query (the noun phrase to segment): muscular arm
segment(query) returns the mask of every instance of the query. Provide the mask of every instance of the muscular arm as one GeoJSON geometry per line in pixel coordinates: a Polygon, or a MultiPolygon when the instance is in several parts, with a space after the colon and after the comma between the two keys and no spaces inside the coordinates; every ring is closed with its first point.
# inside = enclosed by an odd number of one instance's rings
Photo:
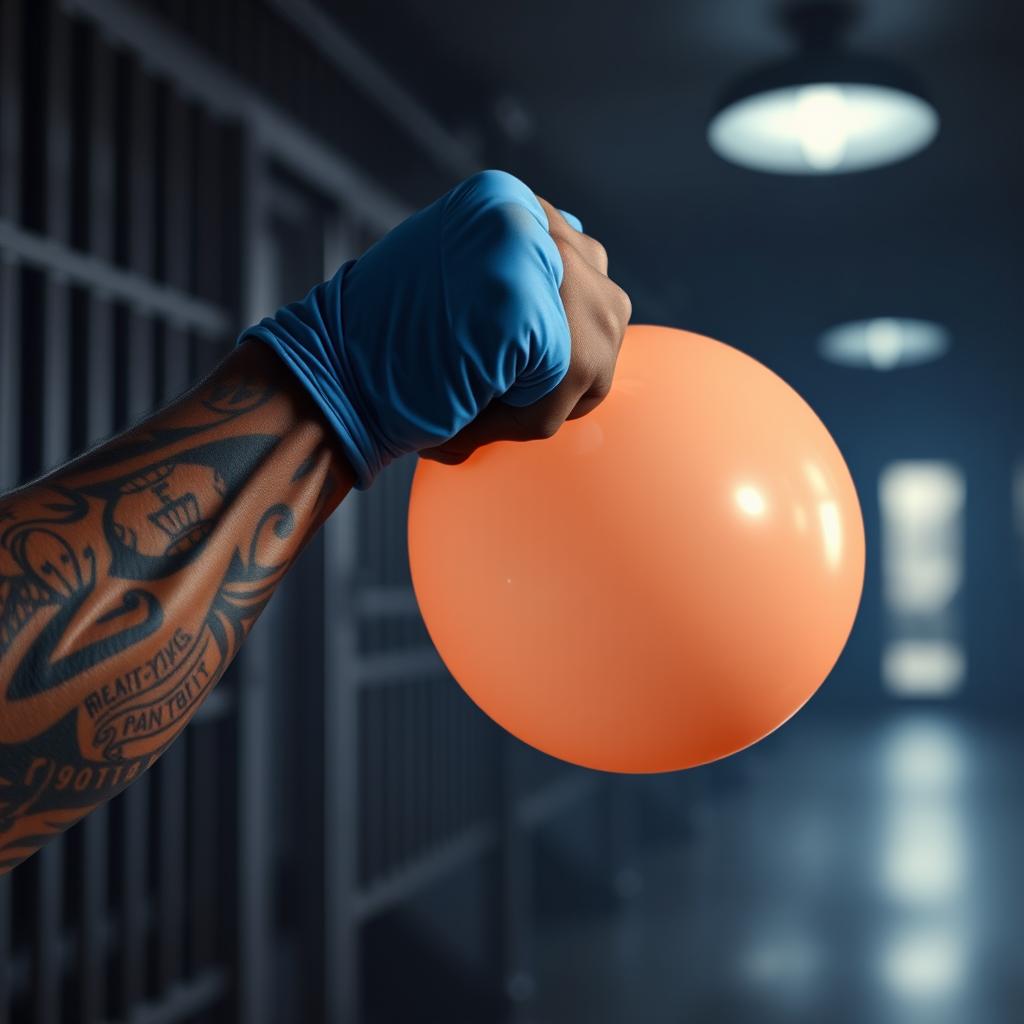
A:
{"type": "Polygon", "coordinates": [[[512,176],[488,170],[473,176],[412,217],[305,296],[244,332],[245,341],[208,379],[164,411],[60,469],[0,499],[0,873],[8,870],[144,772],[178,734],[223,673],[300,549],[353,485],[367,486],[388,461],[414,451],[447,463],[463,462],[479,446],[499,439],[525,441],[549,436],[567,417],[584,415],[606,395],[630,311],[628,296],[608,278],[605,248],[512,176]]]}
{"type": "Polygon", "coordinates": [[[267,347],[251,341],[236,350],[200,385],[138,426],[0,500],[0,873],[10,870],[51,837],[124,788],[166,750],[219,679],[301,547],[353,485],[352,472],[319,411],[267,347]]]}

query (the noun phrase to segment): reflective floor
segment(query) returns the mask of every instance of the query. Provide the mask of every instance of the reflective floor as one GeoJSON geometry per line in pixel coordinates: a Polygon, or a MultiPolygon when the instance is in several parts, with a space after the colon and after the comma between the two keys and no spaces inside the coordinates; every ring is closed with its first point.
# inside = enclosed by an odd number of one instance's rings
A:
{"type": "Polygon", "coordinates": [[[960,719],[933,711],[907,710],[882,719],[843,720],[802,715],[762,745],[740,757],[733,786],[702,785],[689,838],[661,848],[643,863],[643,890],[617,912],[551,922],[540,935],[538,1003],[531,1019],[541,1024],[658,1024],[804,1022],[819,1024],[1015,1024],[1024,1018],[1024,730],[1003,722],[960,719]]]}

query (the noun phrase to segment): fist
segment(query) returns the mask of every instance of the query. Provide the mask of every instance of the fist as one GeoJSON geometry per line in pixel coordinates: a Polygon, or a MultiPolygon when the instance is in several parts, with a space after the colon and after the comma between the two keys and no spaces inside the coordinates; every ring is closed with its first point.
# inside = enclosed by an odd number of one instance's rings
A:
{"type": "Polygon", "coordinates": [[[322,408],[342,442],[361,488],[368,486],[379,469],[400,455],[414,451],[449,464],[465,460],[478,446],[497,440],[531,440],[551,436],[566,418],[585,414],[606,396],[631,308],[627,295],[608,278],[606,250],[515,177],[500,171],[481,171],[411,217],[297,303],[290,304],[244,333],[270,343],[322,408]]]}
{"type": "Polygon", "coordinates": [[[444,443],[422,449],[420,456],[449,464],[461,463],[479,446],[498,440],[526,441],[551,437],[566,419],[581,417],[598,405],[609,392],[622,339],[631,315],[631,302],[626,292],[608,277],[608,255],[603,245],[571,224],[563,214],[542,197],[534,197],[545,215],[547,232],[559,258],[562,270],[557,289],[568,328],[568,359],[560,379],[550,392],[524,405],[508,394],[496,398],[469,424],[444,443]]]}

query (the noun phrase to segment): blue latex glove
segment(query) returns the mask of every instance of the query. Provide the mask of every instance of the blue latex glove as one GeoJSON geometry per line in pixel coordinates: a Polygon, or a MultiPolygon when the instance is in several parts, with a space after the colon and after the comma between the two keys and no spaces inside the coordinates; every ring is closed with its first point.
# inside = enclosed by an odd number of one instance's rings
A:
{"type": "MultiPolygon", "coordinates": [[[[289,304],[243,333],[238,342],[255,337],[271,345],[317,402],[339,436],[363,490],[384,466],[399,455],[442,444],[464,427],[497,397],[514,406],[528,406],[554,389],[567,373],[570,359],[570,332],[559,292],[564,270],[560,254],[548,231],[548,218],[530,188],[508,173],[493,170],[477,173],[396,227],[356,260],[345,263],[331,279],[314,287],[302,301],[289,304]]],[[[579,229],[578,219],[565,215],[579,229]]]]}

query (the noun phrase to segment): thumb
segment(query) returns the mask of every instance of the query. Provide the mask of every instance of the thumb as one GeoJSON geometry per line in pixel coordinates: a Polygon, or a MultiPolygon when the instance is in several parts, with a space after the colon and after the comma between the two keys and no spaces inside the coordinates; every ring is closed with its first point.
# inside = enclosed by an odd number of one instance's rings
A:
{"type": "Polygon", "coordinates": [[[419,451],[422,457],[452,465],[465,461],[478,447],[500,440],[521,442],[546,439],[554,435],[563,422],[572,414],[587,387],[569,376],[561,385],[547,395],[527,406],[516,406],[498,399],[493,400],[474,420],[443,444],[419,451]]]}
{"type": "Polygon", "coordinates": [[[526,440],[535,439],[536,434],[531,434],[530,427],[522,418],[523,410],[495,399],[477,417],[455,435],[440,445],[419,451],[420,457],[451,465],[459,464],[465,461],[477,448],[497,440],[526,440]]]}

